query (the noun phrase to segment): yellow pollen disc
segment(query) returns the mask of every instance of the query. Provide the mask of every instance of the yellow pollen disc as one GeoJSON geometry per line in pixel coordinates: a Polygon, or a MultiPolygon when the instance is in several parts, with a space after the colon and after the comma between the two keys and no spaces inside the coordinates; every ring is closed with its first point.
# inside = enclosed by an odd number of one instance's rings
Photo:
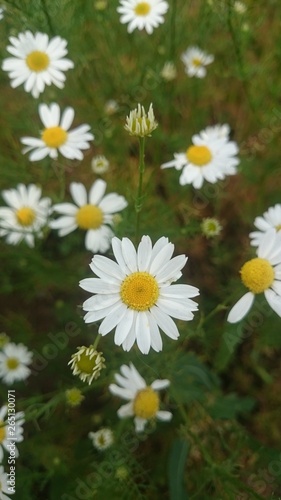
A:
{"type": "Polygon", "coordinates": [[[17,358],[8,358],[6,362],[7,367],[11,370],[15,370],[19,366],[19,362],[17,358]]]}
{"type": "Polygon", "coordinates": [[[267,259],[260,258],[254,258],[244,264],[240,270],[241,276],[242,281],[247,288],[252,292],[256,294],[263,292],[270,287],[274,280],[274,271],[272,266],[267,259]]]}
{"type": "Polygon", "coordinates": [[[50,60],[47,54],[43,52],[39,51],[32,51],[26,58],[26,63],[29,69],[35,72],[39,72],[43,71],[49,66],[50,60]]]}
{"type": "Polygon", "coordinates": [[[102,210],[98,207],[94,205],[87,204],[80,208],[76,214],[76,221],[79,227],[82,229],[86,230],[91,229],[95,229],[99,228],[102,224],[103,220],[103,214],[102,210]]]}
{"type": "Polygon", "coordinates": [[[202,60],[201,60],[198,58],[194,58],[192,61],[193,65],[198,67],[202,65],[202,60]]]}
{"type": "Polygon", "coordinates": [[[281,229],[281,224],[280,224],[275,227],[276,231],[280,231],[281,229]]]}
{"type": "Polygon", "coordinates": [[[145,311],[151,308],[156,302],[158,298],[159,294],[159,289],[158,284],[155,278],[146,272],[135,272],[125,278],[121,285],[120,293],[122,301],[130,308],[139,311],[145,311]]]}
{"type": "Polygon", "coordinates": [[[22,207],[16,211],[16,217],[19,224],[26,227],[29,226],[31,226],[34,221],[36,217],[35,211],[32,209],[28,207],[22,207]]]}
{"type": "Polygon", "coordinates": [[[148,15],[151,10],[151,5],[147,2],[139,2],[134,9],[134,11],[137,16],[144,16],[148,15]]]}
{"type": "Polygon", "coordinates": [[[61,146],[66,142],[68,134],[67,133],[64,129],[59,126],[54,126],[56,127],[50,127],[45,129],[42,134],[42,139],[48,147],[53,148],[57,148],[61,146]]]}
{"type": "Polygon", "coordinates": [[[200,167],[205,165],[209,163],[212,159],[212,155],[208,147],[203,145],[201,146],[195,146],[193,145],[188,148],[186,152],[186,156],[190,163],[192,163],[192,164],[200,167]]]}
{"type": "Polygon", "coordinates": [[[91,374],[96,366],[96,360],[97,356],[95,354],[90,360],[90,357],[84,353],[80,356],[80,360],[76,362],[76,365],[77,367],[82,373],[91,374]]]}
{"type": "Polygon", "coordinates": [[[0,421],[0,442],[1,444],[4,440],[6,436],[6,431],[4,426],[4,422],[2,421],[0,421]]]}
{"type": "Polygon", "coordinates": [[[136,396],[133,403],[133,407],[134,413],[137,417],[145,419],[150,419],[154,417],[157,413],[159,409],[159,397],[157,393],[150,387],[146,387],[146,388],[139,391],[136,396]]]}

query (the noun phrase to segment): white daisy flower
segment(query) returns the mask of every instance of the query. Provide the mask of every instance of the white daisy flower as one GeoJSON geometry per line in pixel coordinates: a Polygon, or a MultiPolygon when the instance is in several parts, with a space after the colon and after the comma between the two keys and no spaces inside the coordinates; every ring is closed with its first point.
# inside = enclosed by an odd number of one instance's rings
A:
{"type": "Polygon", "coordinates": [[[8,343],[4,345],[1,353],[0,351],[0,376],[3,382],[10,385],[17,381],[26,379],[30,375],[31,371],[28,367],[32,360],[33,353],[29,351],[23,344],[8,343]]]}
{"type": "Polygon", "coordinates": [[[114,235],[113,230],[108,226],[114,223],[114,214],[122,210],[127,206],[127,202],[124,197],[114,193],[105,194],[107,183],[103,180],[99,179],[93,183],[88,195],[85,187],[82,183],[71,182],[69,189],[75,204],[69,203],[62,203],[54,205],[53,210],[63,216],[53,221],[49,224],[52,229],[58,229],[59,236],[64,236],[79,228],[86,231],[85,244],[86,249],[94,253],[99,252],[105,253],[109,248],[111,240],[114,235]]]}
{"type": "MultiPolygon", "coordinates": [[[[10,437],[8,431],[8,427],[9,425],[5,418],[8,408],[5,404],[0,410],[0,464],[3,460],[4,454],[4,450],[10,453],[9,447],[11,442],[10,437]]],[[[23,428],[22,426],[24,422],[24,412],[18,412],[13,414],[15,423],[15,429],[13,437],[13,441],[17,443],[23,441],[23,428]]],[[[15,456],[18,457],[19,453],[17,447],[15,447],[15,456]]]]}
{"type": "Polygon", "coordinates": [[[108,428],[102,428],[96,432],[91,432],[87,435],[92,441],[93,446],[98,450],[102,451],[109,448],[113,444],[114,440],[114,438],[112,430],[108,428]]]}
{"type": "Polygon", "coordinates": [[[162,340],[159,330],[159,326],[166,335],[175,340],[179,335],[178,329],[171,317],[187,321],[192,320],[194,316],[193,311],[198,310],[198,305],[190,298],[199,295],[199,290],[193,286],[181,284],[176,286],[171,284],[182,276],[181,270],[187,261],[186,255],[180,255],[171,259],[175,246],[162,236],[153,247],[149,236],[143,236],[137,250],[128,238],[119,239],[115,236],[112,240],[112,247],[117,263],[103,256],[95,255],[90,265],[91,269],[99,278],[85,278],[79,284],[84,290],[96,294],[84,302],[83,308],[87,313],[84,318],[86,323],[92,323],[104,318],[99,328],[99,333],[104,336],[115,328],[114,343],[127,351],[131,349],[135,341],[143,354],[147,354],[151,348],[158,352],[162,350],[162,340]]]}
{"type": "Polygon", "coordinates": [[[234,175],[237,171],[236,167],[239,163],[239,159],[236,156],[238,152],[238,145],[233,141],[229,141],[227,135],[218,137],[218,131],[225,127],[218,125],[215,131],[206,129],[197,134],[192,137],[192,145],[188,147],[185,153],[174,153],[174,159],[161,165],[161,168],[168,168],[173,167],[182,171],[179,181],[181,185],[191,184],[198,189],[202,187],[204,180],[213,183],[223,179],[228,175],[234,175]]]}
{"type": "Polygon", "coordinates": [[[84,124],[68,132],[74,118],[74,109],[70,107],[66,108],[61,117],[60,107],[56,103],[52,103],[49,107],[45,104],[39,104],[39,116],[45,128],[41,133],[41,138],[24,137],[20,140],[25,146],[23,153],[33,152],[29,156],[30,161],[37,161],[49,156],[54,159],[58,157],[58,151],[66,158],[70,159],[83,160],[83,155],[81,151],[90,148],[89,141],[94,139],[93,134],[89,133],[90,126],[84,124]]]}
{"type": "Polygon", "coordinates": [[[91,167],[93,172],[97,174],[102,174],[108,171],[109,167],[109,162],[105,156],[103,155],[96,155],[98,156],[94,156],[91,162],[91,167]]]}
{"type": "Polygon", "coordinates": [[[11,36],[9,40],[11,44],[7,47],[7,51],[14,56],[3,60],[2,69],[8,72],[11,80],[11,86],[15,88],[24,83],[24,88],[26,92],[30,92],[35,99],[44,91],[46,85],[54,84],[60,89],[64,87],[64,83],[66,78],[63,72],[75,66],[72,61],[63,57],[67,54],[67,41],[57,36],[49,40],[48,35],[38,32],[34,35],[29,31],[18,34],[18,37],[11,36]]]}
{"type": "Polygon", "coordinates": [[[120,369],[121,374],[115,374],[115,379],[118,384],[110,384],[109,389],[112,394],[129,401],[128,403],[120,407],[117,413],[120,418],[124,418],[134,416],[135,429],[137,433],[143,431],[148,420],[155,419],[155,418],[162,421],[170,421],[172,417],[172,413],[168,411],[164,411],[160,410],[160,399],[157,391],[164,389],[170,385],[170,381],[166,379],[157,379],[149,386],[147,386],[145,381],[141,376],[132,363],[130,363],[130,366],[122,365],[120,369]]]}
{"type": "MultiPolygon", "coordinates": [[[[0,499],[3,500],[10,500],[10,496],[9,498],[5,493],[12,494],[14,493],[8,485],[8,477],[4,470],[3,466],[1,464],[0,469],[0,499]]],[[[1,428],[0,431],[1,433],[1,428]]]]}
{"type": "Polygon", "coordinates": [[[6,237],[6,243],[15,245],[24,240],[30,247],[34,247],[34,237],[43,238],[43,233],[42,228],[46,226],[48,217],[50,212],[51,202],[50,198],[41,198],[41,189],[33,184],[26,186],[20,183],[16,189],[11,189],[2,191],[2,196],[9,207],[0,207],[0,236],[6,237]]]}
{"type": "Polygon", "coordinates": [[[174,63],[170,61],[167,61],[164,65],[160,73],[160,74],[164,80],[169,81],[171,81],[175,79],[177,75],[177,71],[176,67],[174,63]]]}
{"type": "Polygon", "coordinates": [[[145,29],[148,34],[152,33],[154,29],[164,22],[164,15],[168,10],[169,6],[167,2],[163,0],[148,0],[144,1],[136,0],[121,0],[120,5],[117,9],[117,12],[121,14],[120,22],[123,24],[128,24],[127,32],[132,33],[136,28],[140,30],[145,29]]]}
{"type": "Polygon", "coordinates": [[[264,237],[265,232],[272,228],[274,228],[277,232],[281,230],[281,204],[276,204],[275,206],[271,207],[265,212],[264,212],[262,216],[256,217],[254,224],[259,231],[255,231],[250,233],[251,243],[252,246],[259,246],[263,237],[264,237]]]}
{"type": "MultiPolygon", "coordinates": [[[[231,127],[227,124],[223,124],[223,125],[218,124],[216,125],[207,127],[198,134],[198,136],[202,138],[203,140],[212,139],[223,139],[229,140],[230,128],[231,127]]],[[[194,136],[197,137],[197,135],[194,136]]]]}
{"type": "Polygon", "coordinates": [[[181,55],[181,59],[185,66],[185,72],[188,76],[192,77],[203,78],[206,76],[206,66],[210,64],[214,61],[214,56],[206,54],[202,50],[197,47],[190,47],[181,55]]]}
{"type": "Polygon", "coordinates": [[[257,250],[257,257],[246,262],[242,267],[240,271],[242,283],[250,290],[246,294],[242,296],[229,312],[227,321],[231,323],[235,323],[243,319],[249,311],[254,301],[256,294],[263,293],[270,307],[281,317],[281,233],[276,233],[275,229],[271,229],[265,233],[257,250]]]}
{"type": "Polygon", "coordinates": [[[92,345],[87,347],[85,346],[81,346],[77,347],[77,351],[71,357],[71,359],[68,364],[71,368],[73,372],[73,375],[78,375],[83,382],[87,382],[89,385],[100,376],[101,372],[105,367],[104,363],[105,359],[102,355],[103,353],[97,351],[92,345]]]}

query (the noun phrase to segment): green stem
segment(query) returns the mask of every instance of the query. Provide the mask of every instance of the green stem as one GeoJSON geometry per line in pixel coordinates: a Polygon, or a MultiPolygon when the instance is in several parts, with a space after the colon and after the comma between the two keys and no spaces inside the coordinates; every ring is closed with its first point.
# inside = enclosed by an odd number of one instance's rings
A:
{"type": "Polygon", "coordinates": [[[145,168],[145,164],[144,160],[145,156],[145,138],[140,136],[139,141],[139,176],[137,196],[135,204],[136,218],[136,234],[135,232],[136,245],[139,241],[140,219],[140,215],[143,205],[143,196],[142,192],[143,188],[143,176],[145,168]]]}
{"type": "Polygon", "coordinates": [[[102,335],[98,334],[93,344],[92,345],[93,349],[96,349],[98,345],[101,338],[101,336],[102,335]]]}

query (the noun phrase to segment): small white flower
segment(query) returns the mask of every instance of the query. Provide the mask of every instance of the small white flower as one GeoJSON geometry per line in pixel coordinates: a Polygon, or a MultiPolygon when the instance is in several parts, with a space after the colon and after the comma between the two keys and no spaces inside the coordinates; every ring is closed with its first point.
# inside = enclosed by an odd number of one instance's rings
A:
{"type": "Polygon", "coordinates": [[[10,385],[17,381],[26,379],[30,375],[31,371],[28,366],[32,361],[33,353],[29,351],[23,344],[8,343],[4,345],[1,353],[0,351],[0,377],[2,378],[3,382],[10,385]]]}
{"type": "MultiPolygon", "coordinates": [[[[3,500],[10,500],[10,496],[9,498],[6,494],[7,492],[9,495],[14,493],[14,491],[11,491],[11,487],[8,484],[8,478],[7,473],[4,472],[4,469],[2,465],[0,467],[0,499],[3,500]]],[[[0,432],[1,434],[1,430],[0,428],[0,432]]]]}
{"type": "Polygon", "coordinates": [[[11,189],[2,191],[2,196],[9,207],[0,207],[0,236],[6,237],[6,243],[15,245],[24,240],[30,247],[34,247],[34,236],[42,238],[43,234],[42,229],[47,224],[47,220],[50,212],[51,202],[50,198],[41,198],[41,189],[33,184],[26,186],[20,183],[16,189],[11,189]]]}
{"type": "Polygon", "coordinates": [[[174,153],[174,159],[161,165],[161,168],[168,168],[173,167],[177,170],[182,170],[181,176],[179,181],[181,185],[191,184],[198,189],[202,187],[204,180],[213,183],[223,179],[228,175],[234,175],[237,171],[236,167],[239,163],[239,159],[236,156],[238,152],[238,147],[236,143],[229,140],[226,134],[227,129],[227,125],[216,125],[218,126],[208,128],[202,131],[198,134],[192,137],[192,145],[188,147],[185,153],[174,153]]]}
{"type": "Polygon", "coordinates": [[[113,230],[108,226],[114,223],[113,215],[127,207],[127,202],[124,197],[114,193],[105,194],[107,185],[104,180],[99,179],[93,183],[88,196],[85,186],[80,183],[72,182],[69,188],[75,204],[69,203],[62,203],[54,205],[53,210],[63,216],[53,221],[49,224],[52,229],[58,229],[59,236],[64,236],[79,228],[86,231],[85,244],[86,249],[94,253],[99,252],[105,253],[110,246],[111,240],[114,235],[113,230]]]}
{"type": "Polygon", "coordinates": [[[138,103],[138,107],[130,112],[129,116],[126,117],[126,123],[124,127],[129,133],[131,135],[140,137],[149,136],[151,135],[152,131],[156,129],[158,125],[157,120],[156,122],[153,109],[153,105],[151,103],[147,114],[144,107],[139,104],[138,103]]]}
{"type": "Polygon", "coordinates": [[[92,441],[93,446],[98,450],[102,451],[109,448],[113,444],[114,440],[114,438],[112,430],[108,428],[101,428],[99,431],[95,432],[89,432],[88,436],[92,441]]]}
{"type": "Polygon", "coordinates": [[[92,346],[79,346],[77,348],[77,352],[72,355],[71,359],[68,363],[73,371],[73,375],[78,375],[81,380],[88,383],[89,385],[100,376],[101,371],[105,368],[104,359],[102,355],[104,353],[98,351],[92,346]]]}
{"type": "Polygon", "coordinates": [[[244,14],[247,10],[247,7],[242,1],[236,0],[234,3],[233,7],[236,12],[240,14],[244,14]]]}
{"type": "Polygon", "coordinates": [[[63,72],[74,67],[73,62],[63,57],[67,54],[67,41],[57,36],[49,40],[48,35],[38,32],[34,35],[29,31],[18,34],[18,37],[11,36],[9,40],[11,44],[7,47],[7,51],[15,57],[4,59],[2,65],[2,69],[8,72],[11,80],[11,86],[14,88],[24,83],[24,88],[26,92],[31,92],[33,97],[36,98],[44,91],[46,85],[54,84],[59,88],[63,88],[66,77],[63,72]]]}
{"type": "Polygon", "coordinates": [[[49,107],[45,104],[39,104],[39,116],[45,128],[41,133],[41,138],[24,137],[20,140],[25,146],[23,153],[33,152],[29,156],[30,161],[37,161],[49,156],[54,159],[58,157],[58,150],[65,158],[72,159],[83,160],[82,150],[87,150],[90,146],[89,141],[94,139],[93,134],[89,133],[90,125],[82,125],[70,131],[69,130],[72,124],[74,117],[74,109],[70,107],[66,108],[61,117],[60,107],[56,103],[52,103],[49,107]]]}
{"type": "Polygon", "coordinates": [[[256,294],[263,293],[270,307],[281,317],[281,232],[277,233],[275,229],[271,229],[264,234],[257,251],[257,257],[246,262],[242,267],[240,271],[242,283],[250,290],[246,294],[242,296],[232,308],[228,314],[227,321],[231,323],[235,323],[243,319],[249,311],[254,301],[256,294]]]}
{"type": "Polygon", "coordinates": [[[97,174],[102,174],[108,171],[109,167],[109,162],[105,156],[103,155],[98,155],[92,158],[91,165],[92,171],[97,174]]]}
{"type": "Polygon", "coordinates": [[[254,224],[259,231],[255,231],[250,233],[251,243],[252,246],[259,246],[264,235],[269,229],[274,228],[277,232],[281,230],[281,204],[276,204],[275,206],[271,207],[265,212],[264,212],[262,216],[256,217],[254,224]]]}
{"type": "Polygon", "coordinates": [[[202,233],[208,238],[212,238],[219,235],[222,229],[222,227],[218,220],[214,218],[204,218],[201,224],[202,233]]]}
{"type": "Polygon", "coordinates": [[[174,245],[164,237],[160,238],[153,247],[149,236],[143,236],[137,250],[128,238],[119,239],[115,237],[112,240],[112,247],[117,263],[103,256],[95,255],[92,260],[90,267],[98,278],[85,278],[79,284],[84,290],[96,294],[84,302],[83,308],[87,313],[84,318],[86,323],[92,323],[104,318],[99,328],[99,333],[104,336],[116,328],[114,341],[117,346],[121,345],[125,351],[130,351],[135,341],[143,354],[147,354],[151,348],[158,352],[162,350],[162,340],[159,330],[159,326],[166,335],[175,340],[179,337],[178,329],[171,317],[187,321],[192,320],[194,316],[193,311],[197,311],[198,305],[190,298],[196,296],[200,293],[196,287],[182,284],[171,285],[181,277],[181,270],[188,259],[184,254],[171,258],[174,250],[174,245]]]}
{"type": "MultiPolygon", "coordinates": [[[[5,419],[8,407],[5,404],[0,410],[0,464],[3,460],[4,454],[4,449],[10,454],[10,448],[9,450],[11,440],[8,432],[8,428],[9,424],[5,419]]],[[[18,412],[12,415],[14,415],[15,426],[14,424],[15,429],[13,437],[13,441],[17,443],[23,441],[23,428],[22,426],[24,422],[24,412],[18,412]]],[[[17,447],[15,447],[15,455],[17,458],[19,454],[17,447]]]]}
{"type": "Polygon", "coordinates": [[[119,110],[119,106],[117,102],[113,99],[110,99],[105,103],[104,110],[106,114],[110,116],[114,114],[119,110]]]}
{"type": "Polygon", "coordinates": [[[128,403],[120,407],[117,413],[120,418],[124,418],[134,416],[135,428],[136,432],[142,432],[144,429],[147,422],[148,421],[155,418],[162,421],[170,421],[172,417],[172,413],[168,411],[164,411],[160,410],[160,401],[158,391],[170,386],[170,381],[166,379],[156,380],[149,386],[147,386],[145,381],[141,376],[132,363],[130,363],[130,366],[122,365],[120,369],[121,374],[115,374],[115,379],[118,384],[110,384],[109,389],[112,394],[129,401],[128,403]]]}
{"type": "Polygon", "coordinates": [[[177,71],[175,66],[173,62],[168,61],[168,62],[165,63],[160,73],[160,74],[164,80],[169,81],[171,81],[175,79],[177,75],[177,71]]]}
{"type": "Polygon", "coordinates": [[[204,78],[206,75],[206,66],[210,64],[214,61],[214,56],[206,54],[202,50],[197,47],[190,47],[181,55],[181,59],[185,66],[185,71],[187,75],[191,77],[204,78]]]}
{"type": "Polygon", "coordinates": [[[129,33],[137,29],[141,30],[145,29],[148,34],[152,33],[154,29],[164,22],[164,15],[168,10],[169,6],[167,2],[163,0],[148,0],[144,1],[138,0],[121,0],[120,5],[117,9],[117,12],[121,14],[120,22],[123,24],[129,24],[127,29],[129,33]]]}

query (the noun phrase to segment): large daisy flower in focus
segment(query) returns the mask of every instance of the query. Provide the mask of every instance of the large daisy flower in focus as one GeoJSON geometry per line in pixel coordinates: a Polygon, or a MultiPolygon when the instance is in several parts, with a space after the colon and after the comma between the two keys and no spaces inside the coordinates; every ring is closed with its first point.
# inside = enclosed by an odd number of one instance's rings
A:
{"type": "Polygon", "coordinates": [[[202,50],[197,47],[190,47],[181,55],[181,59],[185,66],[185,71],[187,75],[191,77],[204,78],[206,75],[206,66],[210,64],[214,61],[214,56],[206,54],[202,50]]]}
{"type": "Polygon", "coordinates": [[[204,180],[213,183],[223,179],[228,175],[233,175],[237,172],[236,167],[239,163],[239,159],[236,156],[238,152],[238,147],[235,142],[228,139],[227,129],[222,130],[224,126],[218,126],[206,129],[197,134],[192,137],[192,144],[187,149],[185,153],[174,153],[174,159],[161,165],[161,168],[168,168],[173,167],[182,171],[179,181],[181,185],[191,184],[198,189],[202,187],[204,180]]]}
{"type": "Polygon", "coordinates": [[[120,407],[117,413],[120,418],[124,418],[134,416],[135,428],[136,432],[142,432],[148,420],[156,419],[164,421],[170,421],[172,417],[172,412],[160,410],[160,401],[158,391],[170,386],[170,381],[166,379],[157,379],[149,386],[147,386],[145,381],[131,362],[129,365],[122,365],[120,369],[121,374],[115,374],[115,379],[118,384],[112,384],[108,387],[111,393],[124,399],[129,401],[128,403],[120,407]]]}
{"type": "Polygon", "coordinates": [[[0,351],[0,377],[7,385],[12,384],[17,381],[24,380],[30,375],[31,371],[28,365],[32,362],[32,358],[33,354],[22,344],[6,343],[3,348],[1,353],[0,351]]]}
{"type": "MultiPolygon", "coordinates": [[[[8,430],[8,426],[10,425],[5,417],[8,409],[7,405],[4,405],[0,410],[0,464],[3,460],[4,452],[5,449],[10,454],[10,449],[11,439],[8,430]]],[[[12,414],[14,418],[13,418],[15,430],[13,429],[14,434],[12,441],[18,443],[23,441],[23,428],[22,426],[24,422],[24,412],[18,412],[12,414]]],[[[19,454],[17,447],[15,447],[15,455],[17,458],[19,454]]]]}
{"type": "Polygon", "coordinates": [[[2,196],[9,207],[0,207],[0,236],[6,237],[6,243],[15,245],[24,240],[30,248],[34,246],[34,236],[41,238],[43,237],[42,227],[46,226],[48,217],[50,212],[51,200],[46,197],[41,199],[41,189],[33,184],[26,186],[20,183],[16,189],[11,189],[2,191],[2,196]]]}
{"type": "Polygon", "coordinates": [[[69,159],[83,160],[83,154],[81,150],[89,149],[90,145],[88,141],[94,139],[93,134],[89,133],[90,125],[82,125],[68,132],[74,118],[74,109],[70,107],[66,108],[61,117],[60,107],[55,102],[49,106],[43,104],[39,105],[39,115],[45,128],[42,130],[40,138],[25,137],[21,138],[21,142],[26,146],[23,151],[24,154],[32,151],[29,157],[30,161],[37,161],[49,156],[54,159],[58,157],[58,151],[65,157],[69,159]]]}
{"type": "Polygon", "coordinates": [[[178,338],[179,334],[177,327],[171,317],[186,321],[192,320],[194,316],[193,311],[198,310],[198,305],[190,298],[199,295],[199,290],[193,286],[183,284],[171,285],[182,276],[181,270],[188,259],[184,254],[171,258],[174,250],[174,245],[162,236],[153,246],[149,236],[143,236],[136,250],[132,242],[126,237],[121,240],[116,237],[112,238],[112,247],[117,263],[105,257],[98,255],[94,256],[90,265],[91,269],[98,278],[85,278],[79,284],[84,290],[96,294],[84,302],[83,308],[87,313],[84,318],[86,323],[92,323],[104,318],[99,328],[99,333],[104,336],[115,328],[115,335],[114,340],[116,345],[121,345],[125,351],[129,351],[136,341],[141,352],[146,355],[151,348],[158,352],[162,350],[162,340],[159,328],[168,336],[174,340],[178,338]]]}
{"type": "Polygon", "coordinates": [[[3,60],[2,69],[8,72],[11,80],[11,86],[15,88],[24,83],[24,88],[26,92],[30,92],[35,99],[44,91],[46,85],[54,84],[59,88],[63,88],[66,77],[63,72],[75,66],[72,61],[63,57],[67,54],[67,41],[57,36],[49,40],[48,35],[38,32],[34,35],[29,31],[18,34],[18,37],[11,36],[9,40],[11,44],[7,47],[7,51],[14,56],[3,60]]]}
{"type": "Polygon", "coordinates": [[[281,233],[277,233],[275,229],[271,229],[265,233],[257,250],[257,257],[246,262],[242,267],[240,271],[242,283],[250,290],[237,301],[228,314],[227,321],[231,323],[235,323],[243,319],[249,311],[254,301],[256,294],[263,293],[270,307],[281,317],[281,233]]]}
{"type": "Polygon", "coordinates": [[[269,208],[262,216],[256,217],[254,224],[258,230],[250,233],[251,243],[252,246],[259,246],[264,235],[269,229],[273,228],[277,231],[281,231],[281,204],[277,204],[274,206],[269,208]]]}
{"type": "Polygon", "coordinates": [[[109,249],[111,240],[114,235],[113,230],[109,227],[113,222],[113,215],[127,207],[127,202],[124,197],[114,193],[105,194],[107,183],[100,179],[95,181],[90,190],[88,196],[85,186],[80,183],[72,182],[69,189],[75,204],[69,203],[61,203],[53,206],[53,210],[62,216],[53,221],[49,224],[52,229],[58,229],[59,236],[64,236],[79,228],[86,231],[85,244],[86,249],[94,253],[99,252],[104,253],[109,249]]]}
{"type": "Polygon", "coordinates": [[[160,24],[164,23],[164,15],[168,10],[169,6],[167,2],[163,0],[149,0],[145,1],[135,0],[120,0],[120,6],[116,9],[121,15],[120,22],[123,24],[128,24],[128,32],[130,33],[136,29],[142,30],[145,29],[148,34],[152,33],[154,28],[157,28],[160,24]]]}

